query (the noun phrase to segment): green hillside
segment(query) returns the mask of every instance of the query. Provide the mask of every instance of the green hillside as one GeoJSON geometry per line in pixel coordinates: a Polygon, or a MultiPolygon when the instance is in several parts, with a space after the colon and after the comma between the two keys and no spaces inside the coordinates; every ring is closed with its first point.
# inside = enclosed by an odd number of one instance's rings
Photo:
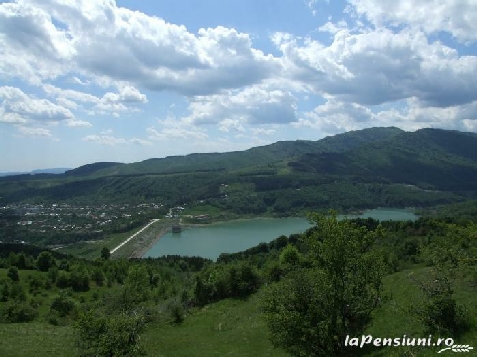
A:
{"type": "Polygon", "coordinates": [[[378,206],[393,206],[397,207],[416,206],[423,207],[462,201],[476,197],[477,178],[477,135],[444,130],[426,129],[408,133],[396,128],[372,128],[332,136],[316,141],[285,141],[241,151],[222,153],[194,154],[147,160],[130,164],[108,163],[95,163],[72,170],[63,175],[41,176],[22,175],[0,178],[0,205],[6,205],[18,202],[33,204],[63,202],[82,204],[159,202],[168,207],[184,204],[195,206],[203,202],[221,212],[236,214],[292,214],[303,210],[332,208],[343,210],[370,208],[378,206]]]}

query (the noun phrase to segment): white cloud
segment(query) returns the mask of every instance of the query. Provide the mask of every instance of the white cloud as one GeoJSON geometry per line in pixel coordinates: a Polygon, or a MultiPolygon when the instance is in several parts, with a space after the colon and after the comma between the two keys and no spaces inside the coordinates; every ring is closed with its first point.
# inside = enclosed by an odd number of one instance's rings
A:
{"type": "Polygon", "coordinates": [[[5,114],[10,116],[10,118],[14,117],[16,121],[41,121],[39,122],[70,120],[75,118],[70,110],[60,105],[55,104],[46,99],[38,99],[32,96],[25,94],[21,89],[8,86],[2,86],[0,89],[0,100],[3,100],[1,105],[5,114]]]}
{"type": "Polygon", "coordinates": [[[271,135],[275,133],[276,133],[276,131],[275,129],[257,128],[252,128],[251,130],[253,134],[258,136],[265,135],[271,135]]]}
{"type": "Polygon", "coordinates": [[[477,41],[477,2],[473,0],[463,0],[459,1],[453,0],[397,0],[389,1],[375,0],[348,0],[353,6],[357,14],[365,17],[375,25],[380,27],[386,25],[399,26],[405,24],[422,30],[429,34],[433,34],[441,32],[447,32],[461,42],[473,42],[477,41]]]}
{"type": "Polygon", "coordinates": [[[149,141],[137,138],[132,138],[134,139],[130,139],[129,142],[132,143],[142,146],[150,146],[153,144],[149,141]]]}
{"type": "Polygon", "coordinates": [[[166,140],[170,139],[172,140],[179,139],[196,140],[200,141],[204,140],[208,140],[208,136],[204,130],[196,127],[190,123],[183,120],[179,120],[172,116],[171,116],[163,120],[158,120],[158,124],[159,128],[155,127],[149,127],[147,131],[150,140],[166,140]]]}
{"type": "Polygon", "coordinates": [[[93,125],[89,122],[81,120],[67,120],[66,123],[67,126],[70,127],[92,127],[93,125]]]}
{"type": "Polygon", "coordinates": [[[126,85],[120,89],[120,93],[116,93],[108,92],[102,97],[102,101],[112,103],[118,102],[127,103],[137,103],[135,102],[143,103],[147,103],[147,96],[139,92],[139,90],[129,85],[126,85]]]}
{"type": "Polygon", "coordinates": [[[0,4],[0,58],[0,76],[9,77],[19,77],[31,83],[38,83],[47,78],[55,78],[65,72],[69,66],[67,60],[74,55],[75,50],[66,32],[55,27],[49,14],[41,9],[25,2],[7,3],[0,4]]]}
{"type": "Polygon", "coordinates": [[[477,75],[477,56],[459,56],[457,51],[439,42],[430,43],[424,33],[404,30],[396,33],[387,29],[362,33],[352,33],[346,29],[336,33],[329,47],[310,39],[299,41],[289,34],[275,34],[272,38],[279,49],[283,52],[285,71],[290,80],[301,82],[309,90],[313,91],[319,95],[335,97],[340,100],[368,105],[375,105],[415,97],[427,105],[438,106],[449,106],[468,103],[477,99],[477,82],[473,80],[477,75]]]}
{"type": "Polygon", "coordinates": [[[208,96],[194,97],[191,101],[189,107],[191,114],[184,119],[185,121],[199,125],[204,124],[220,123],[222,130],[227,131],[227,128],[233,127],[238,128],[244,124],[266,124],[279,123],[284,124],[292,122],[296,120],[296,99],[290,92],[266,87],[256,86],[252,86],[240,91],[228,91],[223,94],[208,96]]]}
{"type": "Polygon", "coordinates": [[[112,146],[120,144],[127,144],[128,140],[120,138],[117,138],[113,136],[107,135],[89,135],[82,139],[84,140],[82,141],[93,142],[104,145],[110,145],[112,146]]]}
{"type": "MultiPolygon", "coordinates": [[[[225,27],[201,29],[195,34],[188,31],[186,27],[168,23],[160,18],[116,6],[114,1],[95,2],[89,1],[68,2],[57,0],[24,0],[15,4],[0,4],[0,13],[5,21],[1,29],[4,48],[12,62],[4,68],[6,74],[31,81],[30,75],[36,72],[35,81],[56,77],[61,74],[65,75],[73,71],[98,82],[106,80],[127,82],[140,87],[158,91],[171,90],[187,95],[202,95],[216,93],[222,90],[257,83],[280,68],[277,60],[252,47],[250,36],[225,27]],[[15,63],[14,54],[20,58],[15,65],[14,74],[9,67],[15,63]],[[24,33],[33,35],[25,38],[24,33]]],[[[88,83],[74,76],[79,84],[88,83]]]]}
{"type": "Polygon", "coordinates": [[[304,114],[304,118],[300,118],[298,122],[293,126],[298,127],[308,127],[316,129],[325,134],[334,134],[346,131],[359,129],[370,125],[373,115],[370,109],[364,106],[354,103],[341,102],[334,100],[330,100],[325,103],[317,107],[312,111],[304,114]]]}
{"type": "Polygon", "coordinates": [[[135,104],[147,102],[147,97],[134,87],[129,85],[124,85],[120,87],[119,92],[107,92],[100,98],[89,93],[68,89],[63,89],[50,84],[43,84],[42,89],[50,96],[55,97],[57,102],[62,104],[66,107],[74,109],[78,109],[78,104],[75,102],[80,102],[87,106],[88,111],[91,115],[98,114],[114,114],[118,116],[120,112],[137,111],[135,104]]]}
{"type": "Polygon", "coordinates": [[[25,135],[26,136],[47,137],[52,137],[52,136],[51,132],[47,129],[43,128],[37,128],[23,127],[23,126],[18,128],[21,134],[25,135]]]}

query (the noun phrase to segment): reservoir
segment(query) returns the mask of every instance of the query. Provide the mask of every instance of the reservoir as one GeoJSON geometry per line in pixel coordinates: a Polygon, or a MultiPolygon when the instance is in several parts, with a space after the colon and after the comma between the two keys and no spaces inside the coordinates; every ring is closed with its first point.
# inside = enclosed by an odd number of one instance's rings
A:
{"type": "MultiPolygon", "coordinates": [[[[293,233],[301,233],[312,226],[309,221],[303,218],[258,218],[231,221],[186,229],[179,233],[167,233],[143,256],[146,258],[167,255],[198,256],[215,260],[222,253],[232,253],[242,251],[257,245],[262,242],[269,242],[282,235],[288,236],[293,233]]],[[[347,215],[348,219],[358,217],[365,218],[369,217],[380,220],[416,220],[417,216],[409,210],[393,209],[374,209],[365,211],[360,215],[347,215]]]]}

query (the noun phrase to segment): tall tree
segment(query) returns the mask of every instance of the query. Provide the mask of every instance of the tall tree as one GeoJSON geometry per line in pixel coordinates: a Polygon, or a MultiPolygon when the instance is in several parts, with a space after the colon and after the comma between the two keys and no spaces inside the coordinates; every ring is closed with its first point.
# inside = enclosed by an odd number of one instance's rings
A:
{"type": "Polygon", "coordinates": [[[371,312],[377,307],[381,294],[381,281],[386,269],[382,258],[373,248],[374,241],[381,231],[380,227],[372,232],[363,227],[359,227],[348,221],[339,221],[334,213],[328,217],[315,214],[310,217],[317,224],[312,234],[305,238],[310,260],[314,263],[312,268],[297,270],[284,281],[271,287],[264,295],[262,304],[266,319],[271,332],[272,341],[276,346],[281,347],[296,356],[319,356],[342,355],[346,353],[344,343],[346,335],[356,335],[362,333],[370,320],[371,312]]]}

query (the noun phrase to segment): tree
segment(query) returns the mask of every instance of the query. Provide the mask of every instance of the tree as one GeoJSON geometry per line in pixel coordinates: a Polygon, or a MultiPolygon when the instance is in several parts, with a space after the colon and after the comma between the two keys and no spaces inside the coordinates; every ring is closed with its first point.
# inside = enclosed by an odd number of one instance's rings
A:
{"type": "Polygon", "coordinates": [[[110,258],[110,251],[107,247],[103,247],[101,251],[101,259],[105,260],[109,260],[110,258]]]}
{"type": "Polygon", "coordinates": [[[311,218],[317,224],[312,233],[304,239],[309,252],[309,260],[314,264],[311,268],[296,270],[283,282],[273,285],[266,291],[262,300],[262,305],[274,345],[283,348],[294,356],[318,356],[341,355],[345,353],[345,335],[358,335],[362,333],[370,320],[371,313],[377,306],[380,300],[382,278],[386,270],[382,258],[373,248],[374,241],[381,232],[380,228],[370,232],[364,227],[359,227],[348,221],[339,221],[334,213],[329,217],[314,214],[311,218]]]}
{"type": "Polygon", "coordinates": [[[290,244],[284,248],[280,254],[279,258],[280,266],[286,271],[290,271],[299,267],[301,260],[301,256],[297,248],[290,244]]]}
{"type": "Polygon", "coordinates": [[[14,282],[18,282],[20,278],[19,277],[18,268],[15,266],[11,266],[8,271],[7,276],[9,278],[14,282]]]}
{"type": "Polygon", "coordinates": [[[140,334],[144,327],[144,318],[140,315],[135,313],[129,314],[123,312],[109,316],[105,316],[89,310],[88,312],[81,314],[75,326],[77,330],[81,356],[95,356],[99,357],[122,356],[126,356],[130,357],[142,355],[140,344],[140,334]]]}
{"type": "Polygon", "coordinates": [[[47,272],[49,268],[55,265],[55,260],[51,252],[46,251],[42,251],[39,255],[37,259],[37,266],[40,271],[47,272]]]}

